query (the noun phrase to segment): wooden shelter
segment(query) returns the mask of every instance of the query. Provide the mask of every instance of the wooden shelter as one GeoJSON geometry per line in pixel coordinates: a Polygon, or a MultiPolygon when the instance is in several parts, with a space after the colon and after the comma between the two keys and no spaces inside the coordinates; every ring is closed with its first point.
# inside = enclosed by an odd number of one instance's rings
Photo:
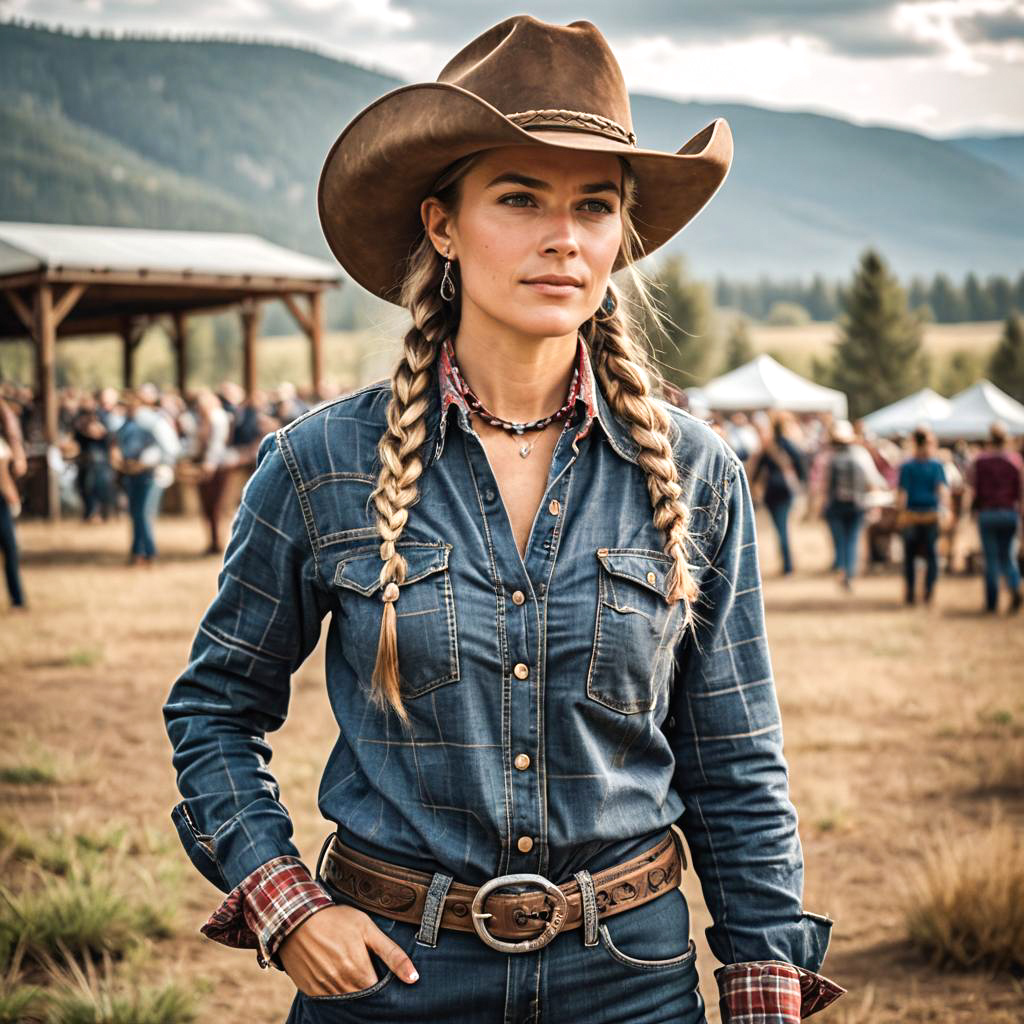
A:
{"type": "MultiPolygon", "coordinates": [[[[133,385],[133,359],[144,327],[153,318],[171,316],[177,385],[183,393],[187,375],[186,320],[189,314],[237,307],[242,321],[244,387],[248,394],[256,388],[256,342],[259,333],[261,302],[272,299],[282,300],[310,340],[311,374],[314,391],[319,394],[323,380],[323,292],[338,285],[342,276],[339,267],[248,234],[0,222],[0,338],[30,338],[35,349],[36,389],[41,403],[44,437],[48,448],[58,441],[55,369],[56,342],[69,336],[117,334],[123,339],[123,385],[133,385]]],[[[47,507],[52,518],[58,515],[56,478],[49,470],[47,507]]]]}

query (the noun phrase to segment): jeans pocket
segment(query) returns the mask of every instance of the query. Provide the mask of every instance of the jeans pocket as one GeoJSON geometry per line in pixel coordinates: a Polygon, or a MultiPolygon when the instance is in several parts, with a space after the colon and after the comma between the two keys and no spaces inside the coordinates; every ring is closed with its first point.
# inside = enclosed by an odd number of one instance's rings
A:
{"type": "Polygon", "coordinates": [[[586,682],[587,697],[621,714],[649,712],[654,708],[659,690],[668,682],[674,660],[674,650],[682,632],[684,609],[682,600],[670,605],[667,597],[669,574],[674,563],[668,555],[651,549],[623,548],[599,548],[596,553],[600,563],[598,571],[598,606],[592,654],[586,682]]]}
{"type": "Polygon", "coordinates": [[[680,889],[674,888],[653,900],[599,922],[599,942],[609,955],[624,965],[639,971],[653,971],[685,968],[694,965],[696,958],[696,946],[689,933],[689,912],[685,897],[680,889]]]}
{"type": "MultiPolygon", "coordinates": [[[[434,542],[399,541],[395,547],[407,563],[406,576],[395,603],[397,647],[402,696],[413,698],[460,678],[456,617],[448,560],[452,545],[439,540],[434,542]]],[[[355,670],[362,684],[369,688],[376,657],[377,642],[383,611],[380,576],[383,565],[378,545],[346,553],[336,565],[333,581],[344,623],[341,639],[342,653],[355,670]]]]}

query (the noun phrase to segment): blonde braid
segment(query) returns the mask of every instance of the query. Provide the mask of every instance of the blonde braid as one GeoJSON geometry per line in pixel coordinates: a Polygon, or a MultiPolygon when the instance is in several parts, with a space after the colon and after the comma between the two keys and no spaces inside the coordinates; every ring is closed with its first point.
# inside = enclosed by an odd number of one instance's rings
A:
{"type": "Polygon", "coordinates": [[[668,435],[670,420],[664,409],[653,400],[650,382],[652,373],[646,353],[627,332],[618,289],[613,281],[608,284],[614,303],[613,312],[593,318],[583,336],[590,346],[595,373],[614,413],[629,426],[631,435],[640,447],[637,459],[646,476],[646,482],[653,509],[653,523],[666,537],[665,551],[674,562],[669,578],[669,601],[684,600],[684,626],[692,625],[698,588],[687,559],[687,551],[692,543],[688,528],[689,508],[680,498],[682,492],[677,467],[668,435]]]}
{"type": "Polygon", "coordinates": [[[448,311],[439,296],[440,273],[432,246],[428,253],[418,251],[411,260],[413,268],[407,277],[403,302],[412,314],[413,324],[404,337],[404,351],[391,376],[392,395],[386,410],[387,425],[377,446],[380,467],[377,485],[371,495],[377,511],[377,527],[382,540],[380,547],[383,612],[372,679],[372,699],[383,709],[390,705],[406,725],[409,717],[401,698],[397,643],[395,601],[399,599],[407,568],[406,559],[395,549],[413,506],[418,500],[418,481],[424,470],[420,452],[426,440],[425,415],[430,406],[429,390],[433,385],[433,369],[441,342],[452,327],[448,311]]]}

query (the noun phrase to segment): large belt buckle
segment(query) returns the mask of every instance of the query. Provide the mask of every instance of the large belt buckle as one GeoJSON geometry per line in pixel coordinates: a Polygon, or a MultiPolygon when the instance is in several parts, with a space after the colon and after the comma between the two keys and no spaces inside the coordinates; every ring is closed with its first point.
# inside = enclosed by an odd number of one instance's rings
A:
{"type": "Polygon", "coordinates": [[[475,930],[483,941],[490,947],[503,952],[513,953],[528,952],[544,947],[558,934],[568,914],[568,901],[562,890],[548,879],[538,874],[524,873],[498,876],[480,886],[472,901],[472,919],[475,930]],[[544,931],[535,937],[517,942],[506,942],[496,938],[488,931],[485,923],[492,915],[483,911],[484,904],[488,895],[499,887],[522,883],[538,886],[554,898],[554,905],[544,931]]]}

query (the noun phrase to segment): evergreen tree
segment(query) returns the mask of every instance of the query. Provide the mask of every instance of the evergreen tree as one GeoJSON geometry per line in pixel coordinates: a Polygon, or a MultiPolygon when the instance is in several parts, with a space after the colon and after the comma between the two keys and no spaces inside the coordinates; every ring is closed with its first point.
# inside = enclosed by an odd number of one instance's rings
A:
{"type": "Polygon", "coordinates": [[[1017,400],[1024,402],[1024,320],[1020,314],[1015,312],[1006,318],[1002,335],[990,360],[988,375],[990,380],[1017,400]]]}
{"type": "Polygon", "coordinates": [[[723,372],[727,372],[749,362],[755,357],[755,353],[749,332],[747,320],[742,317],[736,317],[726,341],[723,372]]]}
{"type": "Polygon", "coordinates": [[[850,288],[843,291],[843,311],[838,319],[840,335],[835,348],[832,370],[832,385],[844,391],[848,396],[851,418],[856,418],[902,397],[924,386],[927,379],[928,365],[922,354],[922,328],[920,319],[908,312],[906,294],[889,270],[879,253],[869,248],[861,257],[861,264],[850,288]]]}
{"type": "Polygon", "coordinates": [[[666,321],[663,325],[645,324],[654,345],[661,371],[668,381],[679,387],[688,387],[705,381],[710,356],[717,343],[712,328],[713,301],[708,287],[689,278],[684,258],[674,253],[663,261],[655,277],[655,291],[662,314],[666,321]],[[658,334],[663,335],[664,341],[660,346],[658,334]]]}
{"type": "Polygon", "coordinates": [[[993,307],[990,294],[987,290],[983,289],[976,275],[972,272],[966,277],[964,292],[967,319],[974,322],[994,319],[993,307]]]}
{"type": "Polygon", "coordinates": [[[960,323],[966,319],[966,304],[963,296],[946,275],[940,273],[935,276],[929,295],[929,304],[937,321],[941,323],[960,323]]]}

